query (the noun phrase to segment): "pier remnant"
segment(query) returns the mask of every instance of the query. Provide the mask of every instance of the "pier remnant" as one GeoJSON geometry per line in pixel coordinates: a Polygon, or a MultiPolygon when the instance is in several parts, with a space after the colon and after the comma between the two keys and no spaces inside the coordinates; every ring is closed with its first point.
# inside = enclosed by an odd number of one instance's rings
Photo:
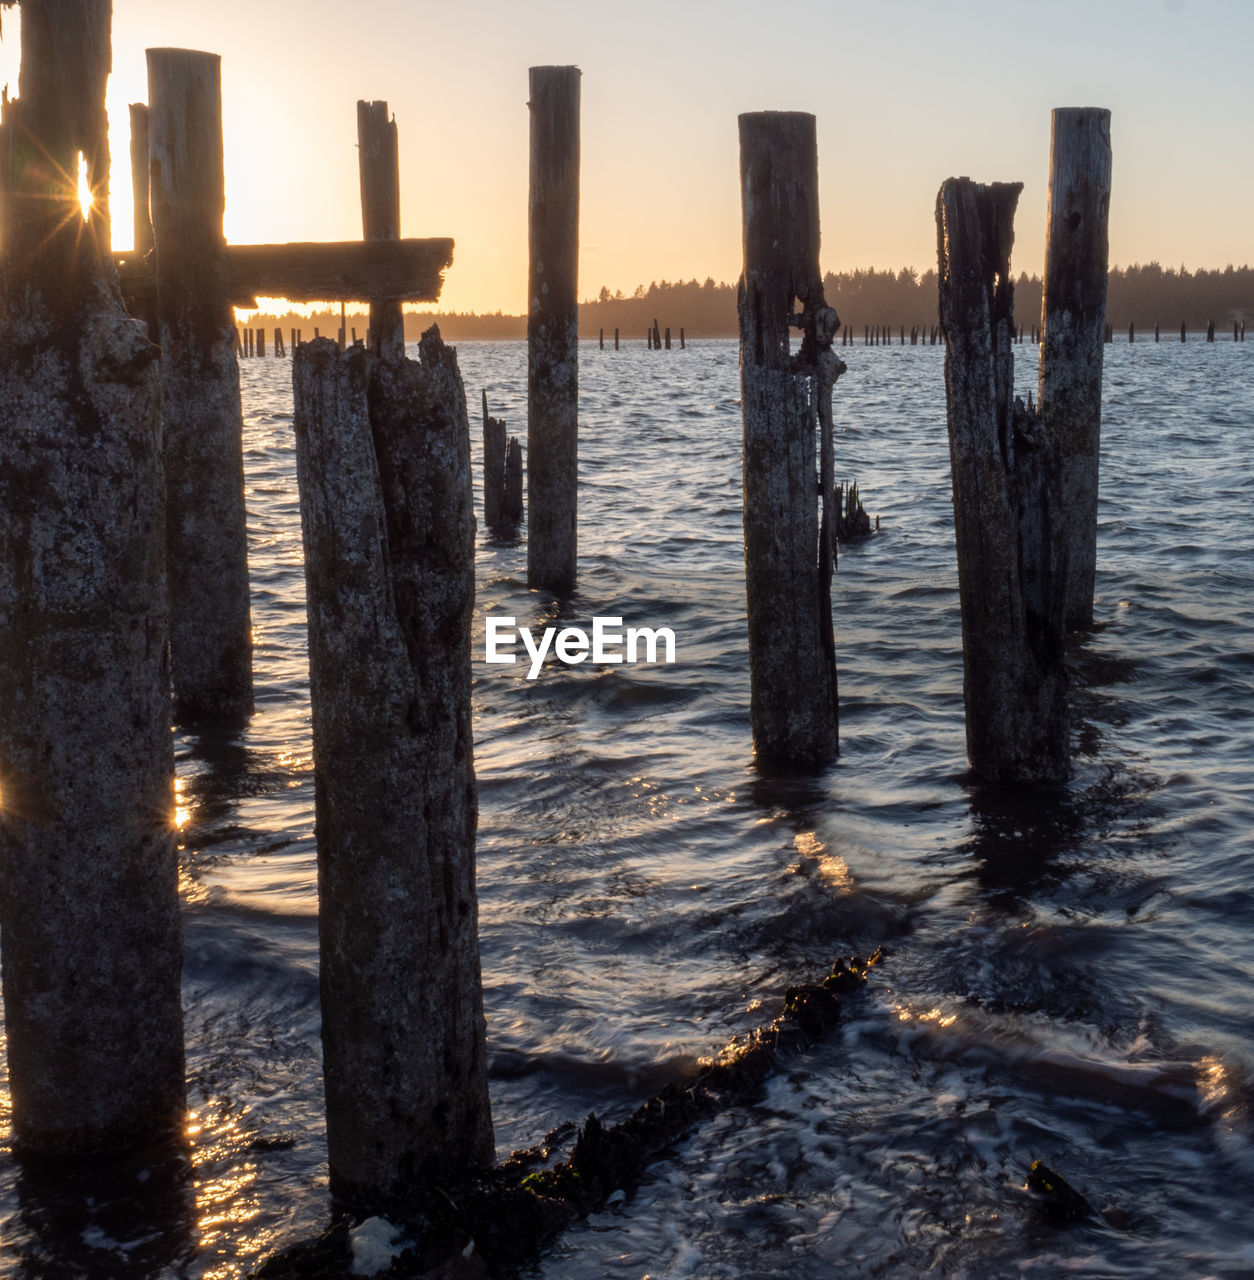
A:
{"type": "Polygon", "coordinates": [[[294,414],[307,588],[318,856],[324,1065],[329,1159],[333,1191],[351,1200],[379,1203],[421,1182],[438,1182],[492,1160],[474,873],[476,798],[472,753],[470,629],[474,591],[473,518],[468,417],[456,356],[432,327],[420,342],[420,361],[377,357],[358,345],[341,354],[330,339],[304,344],[293,351],[294,414]]]}
{"type": "Polygon", "coordinates": [[[528,324],[528,586],[562,595],[574,590],[577,572],[577,446],[578,392],[577,291],[580,152],[580,70],[573,66],[530,67],[529,307],[528,324]]]}
{"type": "Polygon", "coordinates": [[[1092,625],[1096,553],[1103,347],[1112,338],[1106,317],[1109,201],[1111,190],[1110,111],[1085,107],[1053,110],[1038,396],[1046,432],[1057,449],[1061,473],[1062,514],[1058,526],[1065,566],[1065,624],[1069,630],[1090,630],[1092,625]]]}
{"type": "Polygon", "coordinates": [[[738,301],[743,428],[744,520],[752,727],[755,751],[764,758],[803,763],[828,763],[838,752],[837,682],[830,595],[835,531],[831,430],[831,387],[846,367],[830,349],[840,321],[824,299],[820,269],[816,124],[812,114],[764,111],[739,116],[744,262],[738,301]],[[790,329],[801,329],[801,349],[790,354],[790,329]],[[821,459],[816,472],[815,435],[822,428],[821,459]]]}
{"type": "Polygon", "coordinates": [[[991,782],[1054,782],[1069,773],[1068,718],[1064,664],[1065,543],[1058,536],[1060,466],[1042,418],[1013,395],[1013,288],[1010,266],[1014,213],[1022,184],[980,184],[960,177],[943,183],[937,201],[940,319],[946,334],[945,377],[963,642],[967,750],[972,771],[991,782]]]}
{"type": "Polygon", "coordinates": [[[489,415],[486,388],[482,393],[484,468],[484,518],[487,529],[510,533],[514,532],[523,519],[523,481],[521,447],[516,437],[510,437],[507,442],[505,421],[489,415]]]}
{"type": "MultiPolygon", "coordinates": [[[[395,241],[400,239],[400,213],[398,135],[395,119],[389,117],[387,101],[358,101],[357,108],[360,184],[364,241],[395,241]]],[[[372,347],[385,357],[404,355],[403,308],[398,300],[370,301],[369,320],[372,347]]]]}
{"type": "Polygon", "coordinates": [[[106,84],[111,62],[111,6],[98,0],[47,0],[22,6],[19,96],[4,102],[0,138],[0,475],[0,930],[3,946],[3,989],[15,1141],[25,1151],[67,1154],[136,1145],[181,1129],[185,1118],[181,959],[166,637],[164,494],[157,353],[140,322],[125,313],[110,250],[106,84]],[[76,184],[81,157],[94,203],[81,212],[76,184]]]}
{"type": "Polygon", "coordinates": [[[226,286],[220,58],[214,54],[178,49],[148,49],[151,201],[155,251],[166,464],[171,669],[176,720],[240,721],[252,711],[251,632],[238,361],[233,347],[234,318],[226,286]]]}

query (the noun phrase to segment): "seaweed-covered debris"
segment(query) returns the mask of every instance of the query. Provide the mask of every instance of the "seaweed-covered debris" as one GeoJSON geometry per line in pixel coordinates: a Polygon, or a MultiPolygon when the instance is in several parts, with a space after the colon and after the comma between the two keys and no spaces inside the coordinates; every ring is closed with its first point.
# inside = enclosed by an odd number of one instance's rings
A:
{"type": "MultiPolygon", "coordinates": [[[[641,1105],[621,1124],[604,1126],[594,1113],[578,1130],[569,1159],[548,1166],[554,1148],[576,1131],[572,1124],[553,1131],[538,1147],[514,1153],[506,1162],[456,1187],[430,1187],[403,1205],[387,1206],[389,1219],[402,1227],[405,1238],[420,1242],[397,1256],[385,1275],[413,1280],[469,1280],[486,1275],[505,1276],[534,1261],[550,1241],[573,1220],[601,1208],[614,1194],[631,1190],[641,1179],[647,1166],[702,1120],[754,1097],[779,1061],[821,1040],[838,1022],[842,998],[857,991],[884,954],[878,950],[869,959],[838,959],[821,982],[788,987],[782,1012],[766,1026],[730,1043],[717,1058],[705,1062],[692,1080],[668,1086],[641,1105]]],[[[271,1258],[253,1274],[253,1280],[327,1280],[352,1274],[348,1225],[342,1223],[314,1241],[296,1245],[271,1258]]]]}

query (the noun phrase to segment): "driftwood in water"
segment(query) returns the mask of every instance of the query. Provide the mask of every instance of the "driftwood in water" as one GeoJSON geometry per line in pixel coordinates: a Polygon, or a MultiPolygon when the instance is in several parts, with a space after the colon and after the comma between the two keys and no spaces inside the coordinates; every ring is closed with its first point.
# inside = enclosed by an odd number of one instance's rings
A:
{"type": "Polygon", "coordinates": [[[493,1159],[487,1090],[474,871],[476,800],[471,741],[470,637],[474,576],[469,424],[456,355],[431,328],[421,341],[421,361],[375,358],[359,345],[342,354],[329,339],[304,344],[293,353],[295,428],[306,571],[318,854],[324,1066],[329,1164],[335,1192],[377,1206],[408,1186],[448,1179],[493,1159]]]}
{"type": "Polygon", "coordinates": [[[174,48],[147,50],[149,89],[151,201],[158,294],[156,312],[160,338],[167,491],[171,667],[176,719],[240,721],[252,711],[251,632],[242,442],[242,420],[232,307],[222,288],[224,187],[219,56],[174,48]]]}
{"type": "Polygon", "coordinates": [[[1014,213],[1022,184],[978,184],[964,178],[946,180],[937,198],[940,316],[946,335],[945,376],[963,639],[967,750],[972,770],[990,782],[1056,781],[1069,772],[1068,717],[1064,666],[1063,551],[1055,528],[1060,502],[1057,458],[1038,415],[1013,396],[1013,287],[1009,269],[1014,213]]]}
{"type": "MultiPolygon", "coordinates": [[[[387,101],[357,101],[360,187],[364,241],[396,241],[400,240],[400,211],[398,138],[396,121],[389,117],[387,101]]],[[[404,337],[402,308],[400,300],[371,300],[369,311],[369,325],[372,348],[385,357],[398,357],[404,355],[404,337]]]]}
{"type": "Polygon", "coordinates": [[[106,82],[111,62],[110,7],[90,0],[22,5],[20,96],[4,103],[0,145],[0,328],[0,683],[0,929],[13,1130],[17,1145],[29,1151],[74,1152],[137,1144],[182,1128],[185,1116],[180,988],[182,951],[173,820],[173,762],[166,655],[165,534],[157,350],[123,307],[109,250],[106,82]],[[74,182],[81,154],[96,202],[84,220],[74,182]]]}
{"type": "Polygon", "coordinates": [[[577,484],[578,363],[577,304],[580,149],[580,70],[572,66],[530,68],[529,290],[528,341],[528,585],[562,595],[574,590],[577,572],[577,484]]]}
{"type": "Polygon", "coordinates": [[[1096,108],[1066,108],[1053,111],[1048,208],[1048,225],[1043,290],[1038,401],[1046,432],[1059,452],[1063,508],[1057,527],[1066,562],[1065,621],[1069,630],[1088,630],[1092,627],[1096,553],[1103,349],[1103,336],[1110,340],[1106,317],[1109,200],[1111,189],[1110,111],[1096,108]]]}
{"type": "Polygon", "coordinates": [[[830,348],[840,322],[824,299],[818,262],[819,226],[815,118],[809,114],[765,112],[739,117],[744,257],[738,301],[743,425],[744,519],[752,726],[755,750],[761,756],[799,762],[827,762],[838,753],[837,688],[831,606],[834,536],[831,407],[832,386],[845,367],[830,348]],[[790,328],[802,329],[802,348],[790,355],[790,328]],[[821,425],[823,446],[816,476],[815,435],[821,425]]]}

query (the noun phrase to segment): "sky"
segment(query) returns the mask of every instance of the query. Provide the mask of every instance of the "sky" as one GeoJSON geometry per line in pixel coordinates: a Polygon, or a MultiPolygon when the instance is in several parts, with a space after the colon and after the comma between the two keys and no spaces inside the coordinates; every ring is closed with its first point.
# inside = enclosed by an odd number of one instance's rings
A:
{"type": "MultiPolygon", "coordinates": [[[[227,239],[233,243],[355,239],[361,235],[355,105],[358,98],[387,100],[399,127],[402,236],[452,236],[457,246],[440,305],[446,310],[522,312],[526,307],[528,67],[573,64],[582,68],[580,297],[678,278],[735,281],[741,265],[737,114],[750,110],[799,110],[817,116],[823,269],[935,267],[935,192],[947,176],[1022,182],[1013,270],[1041,273],[1052,107],[1101,106],[1112,111],[1111,262],[1217,267],[1254,263],[1254,150],[1249,137],[1250,59],[1254,51],[1254,0],[857,0],[775,7],[738,0],[441,0],[217,0],[209,4],[114,0],[114,70],[109,87],[115,249],[132,244],[127,104],[147,98],[144,49],[161,45],[206,50],[222,55],[227,239]]],[[[18,21],[5,10],[0,80],[17,90],[18,21]]]]}

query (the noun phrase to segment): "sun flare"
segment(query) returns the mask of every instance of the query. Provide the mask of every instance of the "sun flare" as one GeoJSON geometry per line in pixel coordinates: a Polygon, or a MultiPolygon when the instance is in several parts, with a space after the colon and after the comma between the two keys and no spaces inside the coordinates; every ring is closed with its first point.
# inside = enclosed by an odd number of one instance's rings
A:
{"type": "Polygon", "coordinates": [[[88,177],[87,163],[85,158],[80,152],[78,160],[78,177],[77,188],[79,205],[84,223],[89,220],[94,201],[88,177]]]}

